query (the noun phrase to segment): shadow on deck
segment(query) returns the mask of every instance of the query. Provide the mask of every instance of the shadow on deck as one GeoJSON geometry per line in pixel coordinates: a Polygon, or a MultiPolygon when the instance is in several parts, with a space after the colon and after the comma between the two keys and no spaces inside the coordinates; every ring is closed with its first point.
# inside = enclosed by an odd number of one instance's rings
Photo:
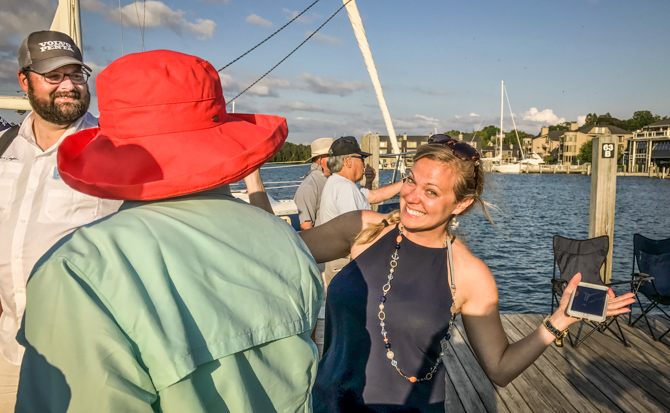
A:
{"type": "MultiPolygon", "coordinates": [[[[670,348],[667,340],[656,342],[640,328],[622,325],[632,347],[625,347],[608,333],[596,333],[575,349],[567,343],[561,348],[551,345],[535,363],[509,385],[503,388],[492,384],[480,368],[466,340],[462,323],[459,322],[447,360],[446,365],[452,386],[447,386],[447,392],[453,412],[655,412],[670,411],[670,348]]],[[[502,315],[503,324],[510,341],[516,341],[529,334],[540,325],[544,315],[502,315]]],[[[660,320],[656,319],[651,322],[659,329],[664,328],[660,320]]]]}
{"type": "MultiPolygon", "coordinates": [[[[568,342],[561,348],[551,345],[534,364],[506,387],[499,387],[491,383],[480,367],[466,339],[462,323],[459,318],[445,362],[450,381],[446,389],[451,412],[670,412],[670,338],[666,336],[662,342],[656,342],[649,336],[646,324],[630,327],[626,326],[627,316],[621,316],[620,321],[631,347],[625,347],[608,333],[595,333],[577,348],[571,347],[568,342]]],[[[544,316],[536,314],[510,315],[502,315],[503,326],[511,342],[519,340],[534,331],[541,323],[544,316]]],[[[321,352],[323,344],[323,325],[319,322],[316,333],[317,346],[321,352]]],[[[655,329],[664,332],[668,327],[667,322],[660,319],[650,319],[655,329]]],[[[570,330],[577,332],[575,324],[570,330]]]]}

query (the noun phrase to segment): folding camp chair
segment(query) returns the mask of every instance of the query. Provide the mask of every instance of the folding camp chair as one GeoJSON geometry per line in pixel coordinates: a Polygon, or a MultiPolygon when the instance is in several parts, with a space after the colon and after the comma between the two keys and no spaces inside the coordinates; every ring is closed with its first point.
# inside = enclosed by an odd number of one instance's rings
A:
{"type": "MultiPolygon", "coordinates": [[[[644,317],[652,337],[655,341],[656,339],[646,314],[653,309],[658,308],[664,315],[670,319],[668,313],[659,306],[666,306],[670,305],[670,238],[659,240],[655,240],[647,238],[639,234],[634,234],[633,241],[633,251],[634,255],[633,266],[633,279],[647,276],[651,278],[651,282],[643,284],[637,291],[643,295],[651,302],[645,309],[637,296],[636,296],[638,304],[642,313],[631,324],[632,316],[632,312],[630,313],[629,322],[632,327],[640,318],[644,317]],[[638,272],[634,271],[637,263],[638,272]]],[[[669,329],[657,339],[660,340],[670,332],[669,329]]]]}
{"type": "MultiPolygon", "coordinates": [[[[582,282],[609,286],[621,284],[636,284],[633,288],[637,289],[640,279],[604,284],[600,274],[600,270],[604,263],[609,249],[609,239],[607,235],[583,240],[577,240],[555,235],[553,239],[554,261],[552,284],[552,314],[554,310],[554,306],[558,306],[561,297],[565,288],[574,275],[579,272],[582,276],[582,282]],[[557,277],[556,272],[557,266],[561,277],[557,277]]],[[[573,342],[572,333],[568,333],[568,338],[573,347],[577,347],[596,331],[603,333],[608,330],[627,347],[630,347],[615,315],[611,316],[601,323],[583,320],[573,342]],[[592,327],[581,337],[583,327],[592,327]],[[612,322],[616,325],[618,333],[611,328],[612,322]]],[[[562,342],[555,343],[560,346],[562,342]]]]}

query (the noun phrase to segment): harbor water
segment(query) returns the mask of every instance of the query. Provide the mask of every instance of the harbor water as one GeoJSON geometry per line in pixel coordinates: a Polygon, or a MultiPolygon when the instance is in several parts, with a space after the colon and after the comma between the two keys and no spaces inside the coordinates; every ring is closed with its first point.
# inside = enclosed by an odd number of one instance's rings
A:
{"type": "MultiPolygon", "coordinates": [[[[551,282],[553,263],[552,237],[556,234],[571,238],[583,239],[588,237],[591,176],[581,175],[545,174],[487,174],[487,186],[484,192],[484,199],[496,207],[489,209],[495,225],[495,230],[478,208],[461,218],[457,233],[475,255],[482,259],[489,267],[498,282],[501,313],[549,313],[551,303],[551,282]]],[[[633,260],[633,234],[638,233],[650,238],[659,239],[670,237],[670,179],[663,180],[639,177],[617,177],[617,187],[613,249],[613,281],[630,279],[633,260]]],[[[268,193],[276,199],[292,199],[299,182],[280,184],[289,181],[299,181],[309,170],[309,165],[281,168],[265,166],[261,171],[261,175],[268,188],[268,193]]],[[[382,185],[390,183],[392,171],[381,171],[380,180],[382,185]]],[[[618,294],[625,291],[614,289],[618,294]]],[[[464,278],[468,274],[458,274],[464,278]]]]}

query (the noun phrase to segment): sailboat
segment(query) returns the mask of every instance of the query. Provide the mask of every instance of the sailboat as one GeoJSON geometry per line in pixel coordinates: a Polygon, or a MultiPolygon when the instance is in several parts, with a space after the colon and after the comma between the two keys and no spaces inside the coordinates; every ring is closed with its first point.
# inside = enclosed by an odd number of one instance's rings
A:
{"type": "MultiPolygon", "coordinates": [[[[525,170],[528,170],[530,165],[537,165],[544,162],[540,156],[533,153],[530,158],[526,158],[522,148],[521,149],[521,161],[510,163],[503,163],[502,155],[503,153],[503,140],[504,136],[503,132],[504,98],[504,81],[501,81],[501,103],[500,126],[499,145],[498,154],[492,158],[484,158],[483,161],[489,161],[493,162],[492,171],[501,173],[512,174],[518,174],[525,170]]],[[[521,147],[521,143],[519,141],[519,146],[521,147]]],[[[514,125],[515,129],[516,131],[516,125],[514,125]]]]}

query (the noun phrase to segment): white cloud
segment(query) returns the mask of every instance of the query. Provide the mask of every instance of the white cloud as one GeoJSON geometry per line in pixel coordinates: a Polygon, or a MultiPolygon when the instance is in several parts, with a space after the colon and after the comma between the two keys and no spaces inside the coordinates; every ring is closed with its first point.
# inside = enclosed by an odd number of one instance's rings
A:
{"type": "Polygon", "coordinates": [[[534,107],[531,107],[530,109],[522,114],[522,119],[529,121],[536,122],[548,125],[554,125],[565,122],[567,120],[564,118],[558,117],[553,111],[552,109],[545,109],[541,111],[534,107]]]}
{"type": "MultiPolygon", "coordinates": [[[[277,92],[273,89],[289,89],[293,87],[292,83],[288,79],[273,77],[266,77],[258,83],[245,92],[245,94],[254,95],[264,97],[274,97],[278,96],[277,92]]],[[[227,98],[232,98],[232,97],[248,87],[256,80],[255,78],[247,77],[237,80],[233,79],[230,75],[224,73],[220,73],[221,84],[224,94],[227,98]]]]}
{"type": "MultiPolygon", "coordinates": [[[[299,18],[296,21],[304,24],[308,24],[311,23],[321,16],[320,15],[316,13],[310,13],[306,14],[304,14],[299,18]]],[[[299,12],[291,10],[285,8],[282,10],[289,20],[290,20],[296,17],[299,13],[299,12]]]]}
{"type": "Polygon", "coordinates": [[[586,115],[582,115],[584,116],[578,116],[577,120],[578,126],[582,127],[585,123],[586,117],[586,115]]]}
{"type": "Polygon", "coordinates": [[[145,2],[137,1],[119,8],[111,4],[106,4],[98,0],[82,0],[82,7],[89,11],[103,15],[107,19],[122,24],[127,27],[141,27],[150,28],[166,26],[176,33],[181,35],[183,31],[189,32],[196,35],[199,40],[205,40],[212,37],[216,29],[216,23],[209,19],[196,19],[194,23],[186,20],[184,11],[180,10],[174,10],[161,1],[151,0],[145,2]]]}
{"type": "Polygon", "coordinates": [[[276,102],[266,105],[270,113],[281,112],[287,112],[300,111],[322,113],[326,112],[331,113],[333,111],[327,110],[321,106],[311,103],[297,101],[287,102],[281,101],[283,102],[276,102]]]}
{"type": "Polygon", "coordinates": [[[476,113],[473,112],[468,115],[471,117],[479,117],[480,115],[476,113]]]}
{"type": "Polygon", "coordinates": [[[251,14],[244,20],[248,23],[256,25],[263,27],[272,27],[273,23],[255,14],[251,14]]]}
{"type": "Polygon", "coordinates": [[[365,90],[371,88],[368,84],[364,82],[353,81],[347,82],[328,81],[305,72],[298,76],[298,79],[306,84],[304,89],[319,94],[329,94],[341,96],[346,96],[356,91],[365,90]]]}
{"type": "Polygon", "coordinates": [[[436,123],[440,121],[439,119],[426,116],[418,114],[416,114],[413,118],[423,122],[436,123]]]}
{"type": "Polygon", "coordinates": [[[214,35],[216,28],[216,24],[214,21],[207,19],[196,19],[196,23],[187,23],[186,26],[188,30],[195,34],[199,40],[206,40],[214,35]]]}
{"type": "MultiPolygon", "coordinates": [[[[318,32],[313,36],[313,40],[317,41],[318,42],[333,45],[338,45],[342,43],[342,41],[340,38],[328,36],[318,32]]],[[[313,32],[306,32],[306,37],[310,36],[313,32]]]]}

